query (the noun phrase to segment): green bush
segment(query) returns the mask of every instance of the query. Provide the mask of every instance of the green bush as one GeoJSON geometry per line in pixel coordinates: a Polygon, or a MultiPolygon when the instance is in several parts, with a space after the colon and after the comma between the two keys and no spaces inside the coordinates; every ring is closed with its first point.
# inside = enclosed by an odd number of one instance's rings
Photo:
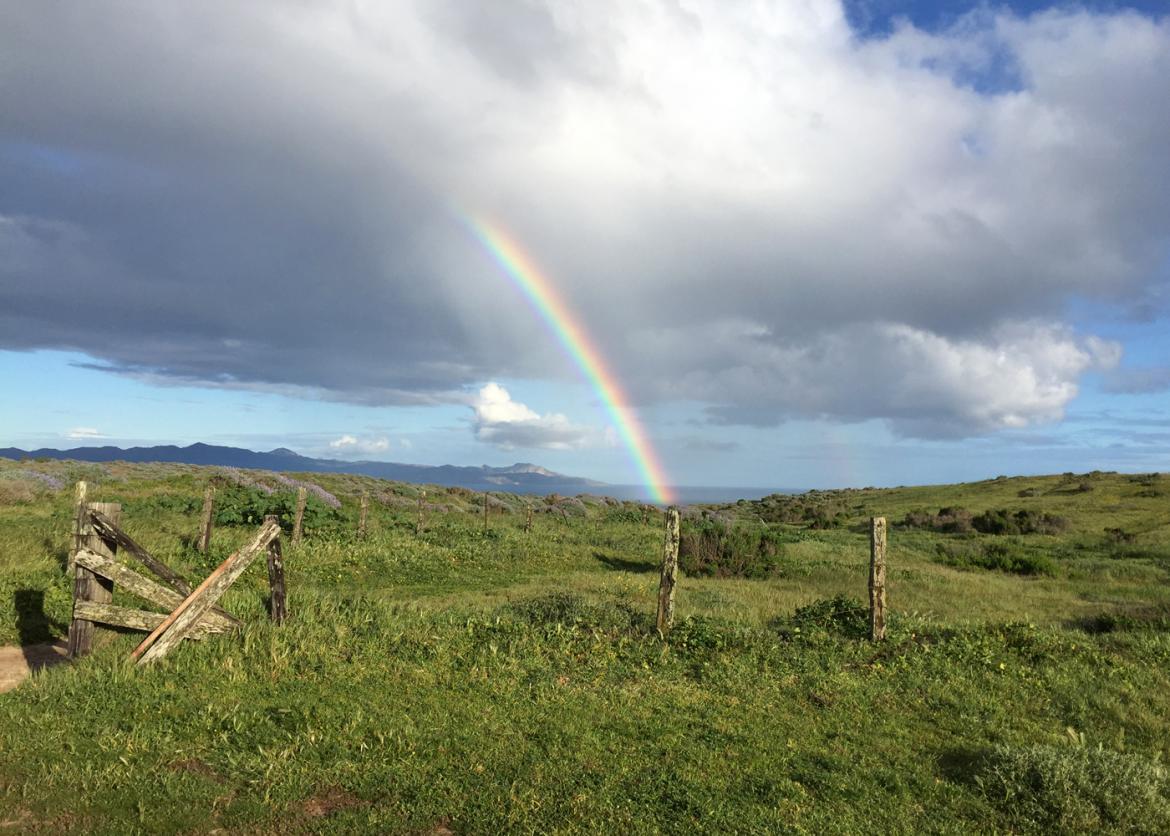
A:
{"type": "MultiPolygon", "coordinates": [[[[215,524],[221,526],[253,526],[261,524],[267,515],[277,515],[284,530],[291,531],[295,519],[296,494],[288,491],[268,493],[258,489],[235,485],[227,485],[217,494],[215,502],[215,524]]],[[[304,529],[315,530],[334,528],[345,520],[340,512],[329,508],[311,494],[307,498],[303,523],[304,529]]]]}
{"type": "Polygon", "coordinates": [[[952,544],[939,543],[936,547],[936,560],[942,564],[962,569],[982,569],[1022,575],[1041,575],[1054,576],[1057,572],[1056,563],[1048,555],[1022,550],[1014,544],[1003,542],[991,542],[977,548],[970,546],[958,547],[952,544]]]}
{"type": "Polygon", "coordinates": [[[975,781],[981,792],[1009,818],[1015,827],[1025,831],[1073,833],[1098,831],[1156,833],[1170,832],[1170,804],[1167,797],[1167,777],[1164,769],[1141,757],[1081,746],[1054,747],[1041,745],[1023,746],[1000,745],[987,755],[975,781]]]}
{"type": "Polygon", "coordinates": [[[747,525],[729,525],[717,519],[707,519],[684,523],[680,538],[679,563],[685,573],[691,576],[757,578],[773,577],[780,571],[783,547],[780,535],[763,527],[747,525]]]}
{"type": "Polygon", "coordinates": [[[791,619],[791,625],[795,628],[792,633],[805,633],[824,632],[835,633],[851,638],[861,638],[868,637],[870,628],[868,607],[859,600],[839,593],[832,598],[817,600],[807,605],[796,609],[791,619]]]}
{"type": "Polygon", "coordinates": [[[972,526],[981,533],[1002,535],[1057,534],[1068,529],[1068,519],[1048,513],[1029,510],[1019,510],[1014,512],[1004,509],[986,510],[971,520],[972,526]]]}
{"type": "Polygon", "coordinates": [[[907,514],[901,523],[901,527],[925,529],[942,533],[970,533],[973,529],[971,512],[961,507],[944,507],[936,514],[932,514],[926,511],[913,511],[907,514]]]}

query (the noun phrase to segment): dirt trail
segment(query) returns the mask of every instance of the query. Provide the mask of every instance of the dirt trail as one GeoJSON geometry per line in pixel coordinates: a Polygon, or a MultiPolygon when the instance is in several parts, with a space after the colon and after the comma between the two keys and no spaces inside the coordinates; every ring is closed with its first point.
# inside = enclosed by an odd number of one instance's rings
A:
{"type": "Polygon", "coordinates": [[[19,646],[0,646],[0,693],[12,690],[27,678],[33,670],[37,670],[67,661],[66,656],[66,642],[62,640],[56,643],[19,646]]]}

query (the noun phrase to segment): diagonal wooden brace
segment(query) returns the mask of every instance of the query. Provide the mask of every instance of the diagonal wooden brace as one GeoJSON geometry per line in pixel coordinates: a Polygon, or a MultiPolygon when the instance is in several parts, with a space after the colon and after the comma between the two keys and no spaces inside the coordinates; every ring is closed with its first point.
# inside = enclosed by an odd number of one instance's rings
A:
{"type": "Polygon", "coordinates": [[[149,664],[163,657],[190,632],[257,556],[266,551],[267,545],[281,534],[279,524],[269,519],[261,528],[254,540],[247,546],[229,557],[206,578],[135,650],[130,656],[141,664],[149,664]]]}
{"type": "MultiPolygon", "coordinates": [[[[93,528],[100,535],[110,541],[115,543],[138,560],[157,577],[167,583],[182,596],[190,595],[191,586],[183,577],[154,557],[115,523],[99,511],[91,509],[89,512],[93,528]]],[[[218,607],[213,610],[223,617],[231,621],[238,627],[241,623],[235,617],[218,607]]]]}

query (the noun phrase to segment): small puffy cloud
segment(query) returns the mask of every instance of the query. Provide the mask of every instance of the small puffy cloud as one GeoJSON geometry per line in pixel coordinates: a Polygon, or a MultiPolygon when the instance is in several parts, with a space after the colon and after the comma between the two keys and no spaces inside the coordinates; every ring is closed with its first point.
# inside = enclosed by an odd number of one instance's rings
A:
{"type": "Polygon", "coordinates": [[[338,438],[329,442],[329,447],[334,451],[341,454],[373,454],[385,452],[390,449],[390,441],[386,438],[380,438],[362,439],[356,436],[348,434],[344,434],[338,438]]]}
{"type": "Polygon", "coordinates": [[[557,413],[541,415],[523,404],[513,400],[506,389],[493,382],[481,388],[471,403],[475,415],[473,424],[476,438],[504,449],[524,448],[571,449],[586,446],[598,434],[589,428],[572,424],[565,415],[557,413]]]}
{"type": "Polygon", "coordinates": [[[70,430],[65,434],[65,438],[76,440],[84,440],[103,439],[108,437],[95,428],[83,427],[78,427],[70,430]]]}

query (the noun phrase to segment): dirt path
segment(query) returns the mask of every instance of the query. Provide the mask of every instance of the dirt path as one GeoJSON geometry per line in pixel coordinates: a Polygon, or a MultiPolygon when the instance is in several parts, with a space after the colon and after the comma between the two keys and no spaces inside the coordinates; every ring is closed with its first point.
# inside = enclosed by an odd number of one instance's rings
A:
{"type": "Polygon", "coordinates": [[[20,646],[0,646],[0,694],[16,687],[28,677],[32,671],[58,664],[66,661],[66,644],[63,640],[55,643],[20,646]]]}

